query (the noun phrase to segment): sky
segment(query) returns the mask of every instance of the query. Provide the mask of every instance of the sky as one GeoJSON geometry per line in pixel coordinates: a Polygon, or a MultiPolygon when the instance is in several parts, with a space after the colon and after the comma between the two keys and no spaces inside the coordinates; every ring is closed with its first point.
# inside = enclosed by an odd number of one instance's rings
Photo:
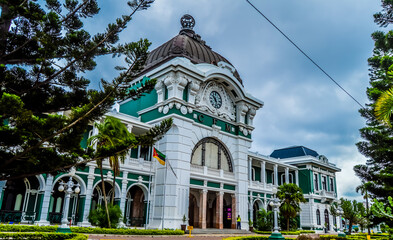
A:
{"type": "MultiPolygon", "coordinates": [[[[129,42],[145,38],[152,42],[151,50],[159,46],[177,35],[180,29],[180,18],[185,14],[191,14],[196,22],[194,29],[212,49],[228,59],[238,71],[243,81],[245,90],[264,102],[264,107],[258,111],[254,121],[253,142],[251,150],[268,156],[276,149],[297,145],[302,145],[312,149],[325,156],[343,170],[337,174],[338,197],[361,200],[361,196],[355,192],[355,188],[361,183],[352,170],[354,165],[365,163],[366,158],[359,153],[355,144],[360,141],[359,129],[365,126],[365,121],[358,112],[359,106],[332,82],[294,47],[244,0],[156,0],[148,10],[137,12],[127,28],[120,36],[122,42],[129,42]]],[[[293,1],[285,0],[264,1],[260,0],[250,0],[257,7],[315,61],[362,104],[367,103],[366,89],[369,85],[367,60],[372,54],[373,42],[370,36],[373,31],[380,30],[373,20],[373,14],[381,10],[380,1],[370,0],[332,0],[328,1],[304,0],[293,1]]],[[[84,24],[92,33],[101,31],[117,17],[130,11],[124,0],[101,1],[101,13],[84,24]]],[[[121,59],[103,57],[99,59],[97,69],[87,75],[91,79],[112,79],[115,73],[114,66],[122,64],[121,59]]],[[[96,88],[96,80],[91,85],[96,88]]]]}

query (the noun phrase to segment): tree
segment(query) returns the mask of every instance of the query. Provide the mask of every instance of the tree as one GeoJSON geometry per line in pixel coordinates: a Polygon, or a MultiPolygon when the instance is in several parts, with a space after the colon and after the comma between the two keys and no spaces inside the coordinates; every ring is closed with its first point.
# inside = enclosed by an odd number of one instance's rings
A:
{"type": "Polygon", "coordinates": [[[111,108],[114,101],[137,97],[152,90],[156,80],[146,81],[139,90],[129,90],[128,83],[138,76],[147,58],[149,43],[146,39],[131,43],[117,44],[120,32],[125,29],[134,14],[139,10],[147,9],[154,0],[134,0],[128,3],[130,7],[130,14],[118,18],[115,23],[109,24],[105,31],[92,36],[83,27],[84,20],[99,14],[99,8],[96,0],[70,1],[47,0],[42,2],[19,0],[1,0],[0,5],[1,9],[0,26],[0,180],[20,178],[45,173],[55,174],[78,164],[98,159],[93,150],[81,148],[80,143],[89,123],[96,120],[111,108]],[[82,76],[84,72],[93,70],[96,66],[95,57],[109,54],[116,56],[125,56],[126,67],[117,67],[119,74],[109,81],[101,80],[101,90],[88,89],[89,80],[82,76]]]}
{"type": "MultiPolygon", "coordinates": [[[[355,165],[354,169],[356,175],[365,183],[370,183],[367,190],[371,197],[375,198],[379,198],[387,200],[387,196],[393,196],[393,128],[389,127],[390,121],[391,92],[387,91],[393,87],[393,55],[391,54],[393,49],[393,31],[386,32],[379,31],[372,33],[372,37],[375,42],[373,56],[368,59],[368,63],[370,67],[370,86],[367,90],[367,95],[370,102],[365,108],[359,110],[361,114],[366,120],[366,126],[360,130],[361,136],[364,140],[356,144],[360,152],[368,158],[366,164],[355,165]],[[384,119],[387,124],[377,119],[384,119]],[[385,107],[380,105],[385,103],[385,107]]],[[[393,2],[389,0],[381,0],[382,4],[382,11],[374,15],[374,20],[379,26],[386,27],[393,22],[393,2]]]]}
{"type": "Polygon", "coordinates": [[[349,221],[349,236],[351,233],[352,227],[354,223],[358,223],[358,222],[360,218],[359,217],[364,210],[364,208],[363,204],[359,202],[359,203],[355,200],[352,201],[342,198],[341,197],[341,201],[340,205],[343,211],[343,217],[349,221]]]}
{"type": "Polygon", "coordinates": [[[280,213],[280,215],[284,216],[286,220],[287,224],[287,231],[289,231],[290,225],[290,220],[291,218],[295,218],[296,216],[300,211],[301,210],[300,205],[301,202],[306,202],[305,197],[304,199],[303,193],[300,187],[299,187],[295,184],[291,183],[287,184],[288,183],[284,183],[284,184],[278,187],[277,197],[281,200],[280,213]]]}
{"type": "Polygon", "coordinates": [[[273,227],[273,213],[272,211],[268,211],[262,208],[258,211],[257,212],[257,216],[255,226],[257,230],[262,231],[271,231],[273,227]]]}
{"type": "Polygon", "coordinates": [[[374,215],[381,217],[385,217],[391,220],[393,220],[393,215],[392,211],[393,205],[393,200],[391,196],[388,197],[389,205],[385,207],[385,204],[381,202],[380,202],[376,199],[374,199],[374,202],[371,209],[374,215]]]}
{"type": "Polygon", "coordinates": [[[365,224],[367,227],[369,236],[371,234],[370,227],[370,216],[369,205],[368,198],[369,200],[369,195],[367,190],[367,186],[371,184],[369,183],[362,182],[361,185],[357,186],[356,188],[356,192],[360,192],[362,195],[366,200],[366,210],[364,214],[365,224]]]}

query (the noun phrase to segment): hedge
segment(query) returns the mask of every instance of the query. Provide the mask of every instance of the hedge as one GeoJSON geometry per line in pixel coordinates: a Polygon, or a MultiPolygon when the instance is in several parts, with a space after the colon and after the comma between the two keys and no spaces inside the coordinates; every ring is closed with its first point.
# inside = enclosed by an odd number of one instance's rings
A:
{"type": "MultiPolygon", "coordinates": [[[[263,236],[257,235],[253,235],[251,236],[235,237],[231,237],[225,238],[222,240],[265,240],[269,238],[271,236],[263,236]]],[[[294,240],[297,238],[284,238],[290,240],[294,240]]]]}
{"type": "MultiPolygon", "coordinates": [[[[366,240],[367,238],[367,234],[351,234],[353,235],[348,235],[345,237],[339,237],[336,235],[321,235],[319,236],[321,240],[329,240],[333,239],[338,240],[345,240],[343,239],[352,240],[366,240]]],[[[371,239],[385,240],[389,239],[389,236],[385,234],[371,234],[371,239]]]]}
{"type": "MultiPolygon", "coordinates": [[[[74,233],[100,234],[106,234],[129,235],[182,235],[185,233],[181,230],[168,230],[134,229],[120,228],[122,229],[99,228],[77,227],[71,227],[71,231],[74,233]]],[[[0,224],[0,232],[54,232],[57,230],[57,226],[45,226],[23,225],[8,225],[0,224]]]]}
{"type": "Polygon", "coordinates": [[[24,240],[87,240],[88,236],[87,235],[72,233],[44,233],[40,232],[42,233],[0,233],[0,239],[24,240]]]}
{"type": "Polygon", "coordinates": [[[45,226],[27,225],[8,225],[0,224],[0,232],[56,232],[58,226],[45,226]]]}
{"type": "Polygon", "coordinates": [[[81,233],[102,234],[107,234],[128,235],[183,235],[185,231],[179,230],[167,230],[139,229],[129,229],[123,228],[119,229],[99,228],[77,227],[71,227],[71,231],[77,233],[81,233]]]}
{"type": "MultiPolygon", "coordinates": [[[[315,233],[315,231],[309,230],[300,230],[298,231],[281,231],[281,234],[284,235],[299,235],[303,233],[315,233]]],[[[255,233],[260,234],[269,234],[269,235],[273,232],[269,231],[262,231],[254,230],[255,233]]]]}

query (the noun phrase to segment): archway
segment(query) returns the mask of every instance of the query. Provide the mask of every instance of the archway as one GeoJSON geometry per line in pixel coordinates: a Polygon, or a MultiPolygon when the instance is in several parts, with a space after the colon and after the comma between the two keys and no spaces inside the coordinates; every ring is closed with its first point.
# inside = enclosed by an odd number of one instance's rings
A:
{"type": "Polygon", "coordinates": [[[145,226],[144,225],[146,221],[146,215],[147,205],[145,193],[141,187],[137,185],[135,185],[131,187],[127,193],[126,208],[126,224],[130,226],[137,227],[145,226]]]}
{"type": "Polygon", "coordinates": [[[188,219],[189,219],[188,223],[189,225],[194,227],[195,228],[202,227],[200,226],[199,225],[199,210],[197,198],[190,192],[189,198],[189,202],[188,219]]]}
{"type": "Polygon", "coordinates": [[[324,212],[325,220],[325,225],[328,232],[330,230],[329,217],[329,213],[327,209],[326,208],[324,212]]]}
{"type": "Polygon", "coordinates": [[[36,218],[40,202],[42,195],[39,195],[40,183],[37,177],[30,177],[28,178],[12,180],[8,180],[5,187],[0,213],[0,222],[18,222],[29,221],[34,222],[35,218],[36,218]]]}
{"type": "Polygon", "coordinates": [[[104,198],[108,204],[111,200],[114,193],[115,195],[116,191],[113,191],[113,188],[111,183],[107,181],[104,182],[105,186],[105,191],[106,199],[105,199],[102,188],[102,183],[101,181],[97,183],[93,191],[91,206],[91,210],[95,210],[96,209],[100,206],[102,206],[106,203],[104,203],[104,198]]]}
{"type": "Polygon", "coordinates": [[[223,228],[231,229],[232,227],[232,219],[234,212],[233,214],[232,203],[232,198],[230,194],[226,193],[225,192],[223,199],[224,203],[223,204],[223,228]]]}
{"type": "MultiPolygon", "coordinates": [[[[48,219],[51,224],[60,224],[64,213],[64,212],[65,191],[58,191],[61,182],[67,183],[70,179],[70,176],[68,175],[60,178],[56,180],[52,190],[52,194],[50,199],[48,219]]],[[[70,202],[68,210],[66,210],[67,218],[71,224],[76,225],[79,220],[82,220],[82,208],[84,204],[80,203],[82,191],[76,195],[75,191],[70,197],[70,202]]],[[[71,177],[74,184],[81,184],[75,177],[71,177]]]]}

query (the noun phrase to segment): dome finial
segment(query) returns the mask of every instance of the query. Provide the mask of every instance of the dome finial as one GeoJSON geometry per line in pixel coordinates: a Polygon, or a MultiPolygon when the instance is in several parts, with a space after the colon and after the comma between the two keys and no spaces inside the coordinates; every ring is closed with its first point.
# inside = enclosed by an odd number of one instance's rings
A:
{"type": "Polygon", "coordinates": [[[194,18],[190,15],[189,14],[185,14],[185,16],[184,14],[180,20],[180,22],[182,26],[182,30],[193,30],[194,25],[195,27],[195,22],[194,18]]]}

